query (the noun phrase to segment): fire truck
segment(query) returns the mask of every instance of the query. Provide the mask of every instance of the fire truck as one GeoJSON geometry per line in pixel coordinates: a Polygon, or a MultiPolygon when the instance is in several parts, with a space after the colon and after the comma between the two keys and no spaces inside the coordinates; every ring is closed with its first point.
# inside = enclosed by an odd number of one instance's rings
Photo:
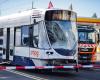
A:
{"type": "Polygon", "coordinates": [[[78,47],[78,53],[79,63],[86,64],[91,64],[95,63],[96,59],[97,46],[98,46],[100,39],[99,41],[98,32],[96,29],[98,28],[96,28],[100,22],[100,19],[92,18],[85,18],[79,17],[77,18],[77,22],[78,36],[78,44],[79,42],[78,47]]]}

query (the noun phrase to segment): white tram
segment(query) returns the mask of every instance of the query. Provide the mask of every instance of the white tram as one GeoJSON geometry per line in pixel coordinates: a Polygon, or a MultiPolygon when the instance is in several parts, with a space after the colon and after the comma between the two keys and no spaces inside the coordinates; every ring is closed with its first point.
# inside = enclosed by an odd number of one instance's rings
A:
{"type": "Polygon", "coordinates": [[[53,66],[64,65],[62,66],[69,65],[70,63],[74,63],[77,64],[78,60],[77,62],[78,45],[77,38],[78,40],[76,25],[76,13],[72,11],[60,9],[34,9],[26,11],[25,11],[14,14],[7,16],[0,17],[0,62],[10,62],[10,63],[15,65],[30,66],[53,66]]]}

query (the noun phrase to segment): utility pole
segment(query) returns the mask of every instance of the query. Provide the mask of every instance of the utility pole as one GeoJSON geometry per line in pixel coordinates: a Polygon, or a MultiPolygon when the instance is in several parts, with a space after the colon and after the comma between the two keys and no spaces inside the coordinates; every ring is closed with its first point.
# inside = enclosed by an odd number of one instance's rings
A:
{"type": "Polygon", "coordinates": [[[1,5],[0,7],[0,17],[1,15],[1,5]]]}
{"type": "Polygon", "coordinates": [[[72,4],[70,4],[69,9],[69,10],[73,10],[73,8],[72,4]]]}
{"type": "Polygon", "coordinates": [[[34,1],[32,1],[32,10],[34,7],[34,1]]]}
{"type": "Polygon", "coordinates": [[[1,15],[1,7],[0,9],[0,17],[1,15]]]}

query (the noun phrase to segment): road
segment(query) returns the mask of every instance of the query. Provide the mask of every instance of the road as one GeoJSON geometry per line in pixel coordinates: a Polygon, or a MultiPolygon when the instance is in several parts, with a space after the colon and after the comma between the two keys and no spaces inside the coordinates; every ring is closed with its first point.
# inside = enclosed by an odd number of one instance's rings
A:
{"type": "Polygon", "coordinates": [[[53,73],[49,72],[50,73],[44,72],[36,72],[35,70],[35,72],[31,70],[32,71],[26,70],[19,70],[21,71],[16,70],[18,71],[14,70],[4,71],[0,71],[0,80],[100,80],[100,70],[99,69],[97,70],[82,70],[78,72],[73,72],[75,71],[69,72],[71,71],[65,72],[51,72],[53,73]]]}
{"type": "Polygon", "coordinates": [[[34,74],[36,76],[47,79],[48,80],[100,80],[100,70],[99,69],[97,70],[81,70],[78,72],[73,71],[61,72],[45,73],[40,73],[36,72],[36,73],[31,72],[28,74],[34,74]]]}

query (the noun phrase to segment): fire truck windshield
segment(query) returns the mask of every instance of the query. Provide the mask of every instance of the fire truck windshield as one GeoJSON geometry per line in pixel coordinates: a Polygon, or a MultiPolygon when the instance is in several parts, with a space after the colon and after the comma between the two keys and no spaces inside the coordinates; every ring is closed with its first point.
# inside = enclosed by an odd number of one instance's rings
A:
{"type": "Polygon", "coordinates": [[[95,34],[95,32],[79,32],[78,37],[79,35],[79,43],[92,43],[90,44],[96,43],[95,34]]]}

